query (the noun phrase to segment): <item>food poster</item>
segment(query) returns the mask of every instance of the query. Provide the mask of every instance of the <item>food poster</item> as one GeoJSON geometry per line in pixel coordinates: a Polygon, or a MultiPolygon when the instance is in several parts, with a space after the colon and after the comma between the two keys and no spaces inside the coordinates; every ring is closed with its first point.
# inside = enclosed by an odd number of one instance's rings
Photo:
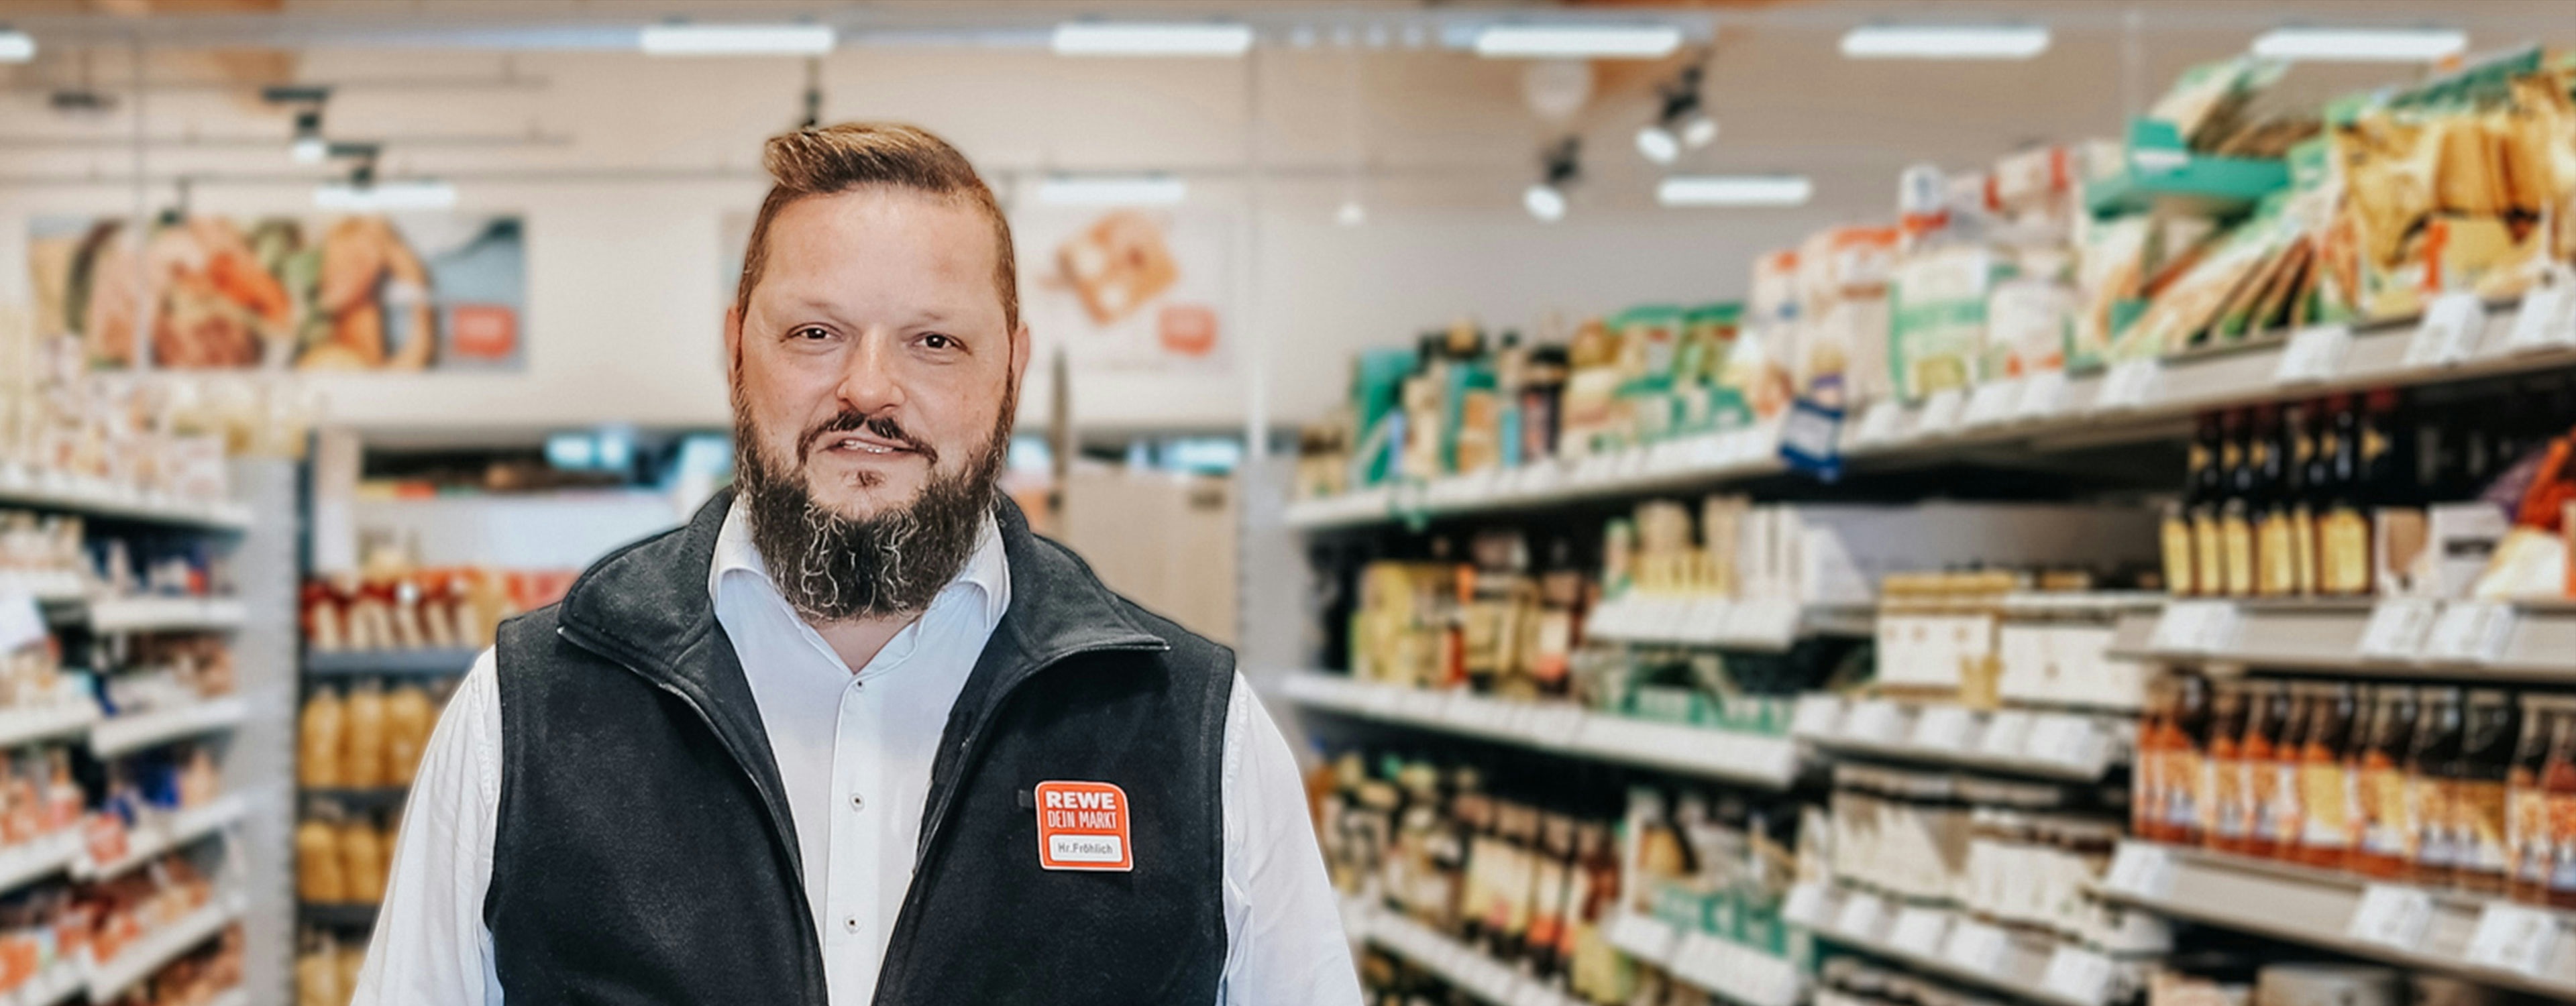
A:
{"type": "Polygon", "coordinates": [[[519,217],[401,216],[360,215],[237,219],[214,216],[161,219],[137,249],[128,218],[36,218],[31,227],[30,261],[41,335],[77,338],[92,368],[379,371],[489,371],[522,368],[526,245],[519,217]]]}
{"type": "Polygon", "coordinates": [[[1024,315],[1037,342],[1065,346],[1072,364],[1083,369],[1120,371],[1214,373],[1229,367],[1229,347],[1236,220],[1222,211],[1122,208],[1077,211],[1049,209],[1019,213],[1014,220],[1024,315]]]}

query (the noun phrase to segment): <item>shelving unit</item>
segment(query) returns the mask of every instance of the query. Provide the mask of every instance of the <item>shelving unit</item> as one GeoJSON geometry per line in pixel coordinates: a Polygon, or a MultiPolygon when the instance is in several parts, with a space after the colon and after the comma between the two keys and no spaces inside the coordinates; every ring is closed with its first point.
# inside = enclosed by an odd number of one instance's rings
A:
{"type": "Polygon", "coordinates": [[[248,709],[240,698],[219,698],[168,709],[103,719],[90,728],[89,745],[94,754],[102,758],[111,758],[177,740],[230,729],[244,720],[248,709]]]}
{"type": "Polygon", "coordinates": [[[61,700],[34,706],[22,706],[0,711],[0,747],[14,747],[41,740],[85,734],[101,719],[101,712],[95,701],[85,694],[66,694],[61,700]]]}
{"type": "Polygon", "coordinates": [[[1966,770],[2069,782],[2090,782],[2101,779],[2113,767],[2126,761],[2134,743],[2134,724],[2126,719],[2059,711],[2011,710],[1980,712],[1953,705],[1909,705],[1886,700],[1849,702],[1830,695],[1803,696],[1793,723],[1793,735],[1830,752],[1908,763],[1951,766],[1966,770]]]}
{"type": "Polygon", "coordinates": [[[1288,698],[1306,708],[1546,751],[1568,757],[1592,759],[1770,789],[1784,789],[1796,780],[1799,768],[1797,745],[1791,738],[1655,722],[1585,710],[1568,702],[1523,702],[1354,681],[1346,676],[1304,671],[1287,677],[1282,687],[1288,698]]]}
{"type": "Polygon", "coordinates": [[[164,853],[177,849],[231,827],[241,821],[249,808],[239,795],[228,795],[204,806],[181,811],[133,829],[129,834],[125,854],[109,862],[94,862],[85,850],[71,864],[72,875],[81,880],[101,880],[115,877],[148,863],[164,853]]]}
{"type": "Polygon", "coordinates": [[[1613,917],[1607,931],[1609,941],[1624,953],[1664,969],[1676,979],[1739,1006],[1794,1006],[1802,997],[1807,983],[1804,975],[1793,962],[1699,932],[1683,932],[1663,922],[1624,911],[1613,917]]]}
{"type": "Polygon", "coordinates": [[[67,870],[83,855],[81,835],[74,830],[40,837],[0,851],[0,891],[10,891],[26,884],[67,870]]]}
{"type": "Polygon", "coordinates": [[[1355,942],[1367,942],[1394,953],[1435,974],[1448,983],[1493,1006],[1580,1006],[1579,1002],[1519,974],[1485,954],[1403,916],[1353,900],[1346,900],[1342,915],[1346,936],[1355,942]]]}
{"type": "Polygon", "coordinates": [[[2563,600],[2485,602],[2357,599],[2264,599],[2175,601],[2156,611],[2122,619],[2114,649],[2123,656],[2169,663],[2238,665],[2266,670],[2331,672],[2340,675],[2557,683],[2576,682],[2576,605],[2563,600]]]}
{"type": "Polygon", "coordinates": [[[1877,894],[1837,885],[1809,881],[1791,895],[1790,920],[1807,926],[1823,938],[1902,963],[1912,969],[1966,985],[2049,1006],[2103,1006],[2117,1000],[2119,965],[2108,957],[2080,947],[1983,923],[1953,909],[1898,904],[1877,894]]]}
{"type": "Polygon", "coordinates": [[[91,1002],[106,1002],[217,935],[245,912],[248,899],[241,891],[216,894],[209,902],[188,915],[140,938],[107,961],[89,961],[82,983],[91,1002]]]}
{"type": "Polygon", "coordinates": [[[2390,882],[2259,858],[2135,840],[2123,843],[2100,896],[2172,917],[2271,937],[2360,958],[2450,974],[2563,1001],[2576,1000],[2576,913],[2519,905],[2497,897],[2390,882]]]}
{"type": "Polygon", "coordinates": [[[0,506],[75,513],[92,518],[221,531],[243,531],[253,524],[253,508],[231,501],[208,503],[153,497],[125,491],[104,483],[73,482],[50,473],[33,473],[7,462],[0,462],[0,506]]]}
{"type": "Polygon", "coordinates": [[[96,633],[117,633],[238,629],[247,621],[247,608],[239,601],[230,599],[196,598],[136,597],[92,600],[83,605],[88,626],[96,633]]]}
{"type": "Polygon", "coordinates": [[[1623,642],[1679,645],[1768,652],[1785,651],[1799,639],[1822,635],[1867,636],[1874,630],[1874,612],[1862,606],[1804,605],[1792,601],[1686,597],[1633,593],[1602,603],[1592,614],[1586,630],[1592,638],[1623,642]]]}

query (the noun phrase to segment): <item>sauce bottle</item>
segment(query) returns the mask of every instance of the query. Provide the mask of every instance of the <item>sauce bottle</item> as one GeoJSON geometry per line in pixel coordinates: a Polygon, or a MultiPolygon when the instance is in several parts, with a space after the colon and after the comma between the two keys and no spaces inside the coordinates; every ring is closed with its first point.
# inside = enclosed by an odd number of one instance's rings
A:
{"type": "Polygon", "coordinates": [[[2166,839],[2165,816],[2167,784],[2166,731],[2175,692],[2171,681],[2160,681],[2151,687],[2138,730],[2133,788],[2130,805],[2132,835],[2152,841],[2162,841],[2166,839]]]}
{"type": "Polygon", "coordinates": [[[2196,546],[2194,520],[2205,500],[2203,481],[2205,474],[2216,467],[2219,427],[2216,415],[2203,415],[2187,451],[2186,473],[2181,498],[2166,509],[2160,530],[2160,541],[2165,575],[2170,593],[2176,596],[2191,596],[2215,592],[2203,589],[2195,563],[2196,546]]]}
{"type": "Polygon", "coordinates": [[[2232,430],[2222,418],[2204,418],[2205,428],[2210,431],[2211,458],[2196,480],[2191,519],[2194,548],[2193,563],[2197,596],[2222,596],[2226,591],[2225,541],[2222,520],[2226,489],[2226,472],[2232,460],[2232,430]]]}
{"type": "Polygon", "coordinates": [[[2226,851],[2242,850],[2248,833],[2245,809],[2242,747],[2247,717],[2248,693],[2243,681],[2221,681],[2217,686],[2203,767],[2201,792],[2202,844],[2226,851]]]}
{"type": "Polygon", "coordinates": [[[2541,781],[2546,803],[2549,866],[2544,899],[2549,906],[2561,909],[2576,909],[2576,710],[2558,717],[2541,781]]]}
{"type": "Polygon", "coordinates": [[[2298,757],[2298,792],[2303,815],[2295,860],[2313,866],[2332,869],[2345,868],[2355,841],[2355,822],[2347,763],[2354,743],[2356,698],[2352,684],[2338,682],[2318,687],[2298,757]]]}
{"type": "Polygon", "coordinates": [[[2458,779],[2454,785],[2451,808],[2456,846],[2455,884],[2480,893],[2502,893],[2507,881],[2506,788],[2519,727],[2519,712],[2510,695],[2502,690],[2482,689],[2470,693],[2458,779]]]}
{"type": "Polygon", "coordinates": [[[2457,843],[2452,829],[2451,784],[2456,775],[2464,737],[2464,723],[2458,688],[2437,686],[2423,691],[2423,708],[2408,762],[2410,804],[2407,816],[2417,829],[2416,856],[2410,875],[2417,883],[2448,884],[2457,865],[2457,843]]]}
{"type": "Polygon", "coordinates": [[[2353,869],[2375,877],[2392,878],[2405,876],[2412,869],[2416,830],[2407,813],[2409,804],[2406,767],[2417,714],[2415,690],[2394,685],[2377,688],[2364,744],[2360,747],[2356,765],[2356,786],[2361,839],[2352,860],[2353,869]]]}
{"type": "Polygon", "coordinates": [[[2567,715],[2565,707],[2553,703],[2526,699],[2523,729],[2507,779],[2507,831],[2508,897],[2524,903],[2545,903],[2550,860],[2548,834],[2547,796],[2541,785],[2551,740],[2559,722],[2567,715]]]}
{"type": "Polygon", "coordinates": [[[2336,395],[2331,401],[2331,449],[2327,457],[2328,477],[2325,506],[2318,519],[2318,594],[2329,596],[2362,596],[2369,592],[2372,567],[2369,488],[2366,484],[2362,418],[2350,395],[2336,395]]]}
{"type": "Polygon", "coordinates": [[[2255,528],[2258,569],[2256,592],[2262,596],[2283,597],[2298,595],[2293,510],[2303,490],[2302,454],[2305,437],[2296,405],[2284,413],[2269,404],[2258,415],[2258,426],[2266,432],[2264,456],[2256,472],[2256,498],[2259,504],[2255,528]]]}
{"type": "Polygon", "coordinates": [[[2167,727],[2165,840],[2181,844],[2196,844],[2201,841],[2200,805],[2203,799],[2203,764],[2211,728],[2210,690],[2206,679],[2194,673],[2178,678],[2176,705],[2167,727]]]}
{"type": "Polygon", "coordinates": [[[2304,435],[2293,445],[2302,475],[2297,479],[2300,489],[2291,509],[2294,576],[2299,596],[2311,596],[2318,593],[2318,517],[2323,508],[2323,497],[2331,483],[2330,453],[2335,444],[2324,402],[2314,402],[2303,408],[2300,424],[2304,435]]]}
{"type": "Polygon", "coordinates": [[[2311,689],[2305,685],[2274,684],[2264,710],[2250,725],[2244,755],[2249,771],[2249,797],[2254,807],[2248,852],[2285,859],[2294,855],[2302,820],[2298,784],[2298,742],[2314,703],[2311,689]]]}
{"type": "Polygon", "coordinates": [[[2223,484],[2219,506],[2219,520],[2224,578],[2223,593],[2233,598],[2253,595],[2257,576],[2255,561],[2252,494],[2261,442],[2246,411],[2240,410],[2227,414],[2221,452],[2221,476],[2223,484]]]}

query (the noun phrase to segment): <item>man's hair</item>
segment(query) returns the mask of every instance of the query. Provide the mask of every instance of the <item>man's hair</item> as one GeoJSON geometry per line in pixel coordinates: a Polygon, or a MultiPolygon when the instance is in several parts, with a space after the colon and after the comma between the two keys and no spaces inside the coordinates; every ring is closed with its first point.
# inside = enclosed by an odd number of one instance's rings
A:
{"type": "Polygon", "coordinates": [[[1010,228],[996,198],[963,154],[935,134],[907,124],[862,122],[807,128],[774,136],[764,144],[763,166],[774,182],[759,209],[746,246],[735,306],[737,313],[747,314],[748,300],[766,266],[768,230],[778,211],[804,197],[829,195],[868,186],[890,186],[953,199],[977,209],[989,220],[997,251],[995,278],[1008,332],[1018,329],[1019,311],[1013,243],[1010,228]]]}

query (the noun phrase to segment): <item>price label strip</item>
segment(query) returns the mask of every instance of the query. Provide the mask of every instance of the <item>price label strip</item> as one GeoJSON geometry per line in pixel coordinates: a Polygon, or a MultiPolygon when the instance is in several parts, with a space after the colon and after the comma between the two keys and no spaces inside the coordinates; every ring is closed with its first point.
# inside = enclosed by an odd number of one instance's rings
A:
{"type": "Polygon", "coordinates": [[[1870,942],[1877,940],[1879,931],[1885,920],[1885,905],[1878,897],[1862,892],[1852,892],[1844,901],[1835,917],[1832,929],[1843,935],[1859,941],[1870,942]]]}
{"type": "Polygon", "coordinates": [[[2351,329],[2344,325],[2328,325],[2300,329],[2292,335],[2276,365],[2273,380],[2277,386],[2293,386],[2324,383],[2334,378],[2341,369],[2352,342],[2351,329]]]}
{"type": "Polygon", "coordinates": [[[2106,887],[2145,900],[2160,900],[2167,896],[2173,881],[2174,868],[2168,850],[2149,844],[2131,841],[2122,843],[2117,849],[2105,880],[2106,887]]]}
{"type": "Polygon", "coordinates": [[[2000,969],[2009,946],[2005,933],[1996,927],[1970,919],[1961,919],[1952,929],[1942,948],[1940,957],[1954,965],[1971,972],[1990,973],[2000,969]]]}
{"type": "Polygon", "coordinates": [[[1950,388],[1933,394],[1925,403],[1913,430],[1917,436],[1940,436],[1955,432],[1966,404],[1965,394],[1958,388],[1950,388]]]}
{"type": "Polygon", "coordinates": [[[2438,659],[2468,663],[2487,663],[2499,658],[2510,638],[2516,622],[2514,609],[2504,603],[2461,601],[2446,605],[2434,622],[2424,648],[2428,656],[2438,659]]]}
{"type": "Polygon", "coordinates": [[[1809,693],[1799,696],[1794,707],[1791,729],[1792,736],[1807,737],[1830,737],[1838,731],[1844,716],[1844,703],[1839,697],[1827,694],[1809,693]]]}
{"type": "Polygon", "coordinates": [[[1870,406],[1864,413],[1853,438],[1855,445],[1881,445],[1893,442],[1900,437],[1904,408],[1901,403],[1893,400],[1882,400],[1870,406]]]}
{"type": "Polygon", "coordinates": [[[2420,946],[2429,928],[2435,907],[2428,892],[2415,888],[2393,885],[2373,884],[2367,887],[2347,926],[2347,935],[2354,939],[2407,951],[2414,951],[2420,946]]]}
{"type": "Polygon", "coordinates": [[[1810,928],[1821,928],[1830,921],[1827,915],[1829,891],[1824,882],[1806,881],[1793,886],[1786,897],[1783,909],[1783,918],[1795,924],[1810,928]]]}
{"type": "Polygon", "coordinates": [[[2024,378],[2021,396],[2014,409],[2014,418],[2022,420],[2043,420],[2054,416],[2064,409],[2068,384],[2066,374],[2060,369],[2039,372],[2024,378]]]}
{"type": "Polygon", "coordinates": [[[2555,916],[2543,910],[2501,902],[2492,902],[2485,906],[2468,947],[2467,956],[2472,963],[2538,976],[2545,974],[2553,959],[2553,952],[2562,935],[2562,927],[2555,916]]]}
{"type": "Polygon", "coordinates": [[[2092,411],[2115,411],[2139,409],[2151,404],[2161,391],[2162,369],[2158,360],[2150,358],[2122,361],[2110,367],[2092,404],[2092,411]]]}
{"type": "Polygon", "coordinates": [[[2042,986],[2060,996],[2077,1001],[2092,1003],[2101,1003],[2109,993],[2114,972],[2113,962],[2106,956],[2074,946],[2060,946],[2053,953],[2043,974],[2042,986]]]}
{"type": "Polygon", "coordinates": [[[1887,939],[1888,945],[1899,951],[1921,957],[1936,957],[1948,930],[1950,920],[1946,914],[1932,909],[1910,906],[1900,909],[1887,939]]]}
{"type": "Polygon", "coordinates": [[[1970,429],[1998,425],[2013,419],[2024,391],[2023,379],[2015,378],[1978,385],[1969,400],[1961,422],[1970,429]]]}
{"type": "Polygon", "coordinates": [[[2409,367],[2450,366],[2465,361],[2474,352],[2485,328],[2486,316],[2483,304],[2474,293],[2456,292],[2439,296],[2426,309],[2418,328],[2409,342],[2403,362],[2409,367]]]}
{"type": "Polygon", "coordinates": [[[2004,710],[1993,713],[1976,749],[1982,754],[1999,759],[2018,759],[2031,757],[2031,741],[2034,722],[2030,713],[2016,710],[2004,710]]]}
{"type": "Polygon", "coordinates": [[[2380,601],[2374,607],[2358,646],[2359,655],[2366,659],[2395,660],[2412,660],[2423,650],[2438,609],[2435,601],[2419,598],[2399,598],[2380,601]]]}
{"type": "Polygon", "coordinates": [[[1918,716],[1912,732],[1911,742],[1914,746],[1946,751],[1966,750],[1975,719],[1966,709],[1958,706],[1939,704],[1926,706],[1918,716]]]}
{"type": "Polygon", "coordinates": [[[2508,346],[2517,351],[2523,351],[2576,346],[2576,281],[2562,272],[2552,284],[2534,288],[2525,295],[2508,339],[2508,346]]]}

